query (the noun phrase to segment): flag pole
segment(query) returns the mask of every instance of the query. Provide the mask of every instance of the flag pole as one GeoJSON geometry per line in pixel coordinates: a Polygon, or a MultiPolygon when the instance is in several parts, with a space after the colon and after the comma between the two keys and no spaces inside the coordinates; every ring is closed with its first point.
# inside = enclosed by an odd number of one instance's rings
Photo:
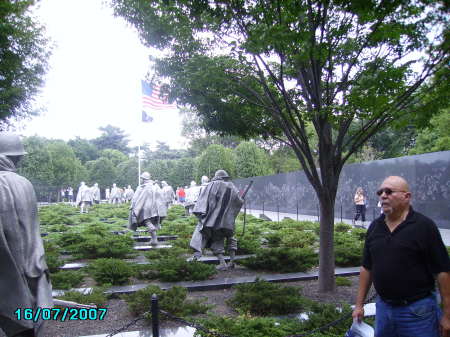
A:
{"type": "Polygon", "coordinates": [[[141,167],[141,149],[139,144],[138,146],[138,181],[137,186],[141,185],[140,184],[141,167]]]}

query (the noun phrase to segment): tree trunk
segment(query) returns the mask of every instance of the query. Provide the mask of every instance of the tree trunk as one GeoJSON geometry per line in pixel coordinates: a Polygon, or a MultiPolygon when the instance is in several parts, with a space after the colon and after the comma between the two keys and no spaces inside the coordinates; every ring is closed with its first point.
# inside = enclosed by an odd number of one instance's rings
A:
{"type": "Polygon", "coordinates": [[[331,292],[335,291],[335,282],[334,273],[335,269],[334,246],[334,198],[329,198],[322,196],[319,201],[320,201],[320,240],[319,263],[319,292],[331,292]]]}

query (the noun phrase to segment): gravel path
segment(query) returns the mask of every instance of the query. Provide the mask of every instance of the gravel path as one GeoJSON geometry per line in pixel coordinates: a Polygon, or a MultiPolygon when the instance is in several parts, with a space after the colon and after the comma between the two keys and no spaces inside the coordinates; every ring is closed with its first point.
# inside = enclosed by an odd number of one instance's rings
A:
{"type": "MultiPolygon", "coordinates": [[[[74,337],[98,334],[105,334],[121,327],[135,318],[128,311],[126,302],[121,299],[112,299],[107,302],[108,313],[104,321],[84,321],[48,322],[45,336],[52,337],[74,337]]],[[[300,287],[302,295],[317,301],[332,303],[343,303],[341,302],[354,303],[358,281],[358,276],[348,277],[352,282],[352,286],[345,286],[337,287],[337,291],[332,294],[320,294],[317,290],[318,284],[317,280],[290,282],[281,284],[292,286],[300,287]]],[[[232,289],[224,289],[189,293],[189,298],[206,298],[205,303],[214,305],[210,312],[218,315],[229,316],[236,316],[237,314],[233,309],[226,304],[226,300],[232,297],[235,291],[232,289]]],[[[151,326],[145,320],[141,320],[124,331],[151,330],[151,326]]],[[[162,321],[161,328],[168,327],[178,326],[177,323],[162,321]]],[[[236,272],[239,276],[248,273],[241,270],[236,272]]],[[[226,272],[229,277],[238,275],[230,275],[234,272],[226,272]]]]}

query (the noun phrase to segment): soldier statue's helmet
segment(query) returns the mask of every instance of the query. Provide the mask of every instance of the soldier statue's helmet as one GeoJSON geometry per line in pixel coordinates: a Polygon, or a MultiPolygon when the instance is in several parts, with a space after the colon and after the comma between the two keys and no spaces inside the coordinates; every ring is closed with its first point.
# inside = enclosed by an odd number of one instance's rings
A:
{"type": "Polygon", "coordinates": [[[144,180],[150,180],[151,178],[150,173],[148,172],[144,172],[139,176],[144,180]]]}
{"type": "Polygon", "coordinates": [[[227,172],[226,171],[221,169],[222,170],[217,170],[215,173],[214,179],[217,179],[230,178],[227,172]]]}
{"type": "Polygon", "coordinates": [[[0,132],[0,154],[7,156],[21,156],[27,154],[27,153],[24,149],[23,143],[18,135],[8,132],[0,132]]]}
{"type": "Polygon", "coordinates": [[[163,186],[167,186],[168,185],[166,181],[162,181],[161,183],[163,186]]]}
{"type": "Polygon", "coordinates": [[[196,186],[196,182],[195,181],[191,181],[190,185],[191,187],[195,187],[196,186]]]}
{"type": "Polygon", "coordinates": [[[201,183],[204,184],[208,182],[209,182],[209,178],[206,176],[202,176],[201,179],[201,183]]]}

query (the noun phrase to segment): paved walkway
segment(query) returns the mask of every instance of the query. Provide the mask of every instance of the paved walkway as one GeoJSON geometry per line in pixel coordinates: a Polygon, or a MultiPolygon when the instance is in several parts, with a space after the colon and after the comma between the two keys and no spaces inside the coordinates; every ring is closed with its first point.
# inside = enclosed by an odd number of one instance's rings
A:
{"type": "MultiPolygon", "coordinates": [[[[285,217],[300,221],[305,220],[318,222],[318,217],[316,216],[305,215],[301,214],[285,213],[280,212],[280,213],[269,211],[264,211],[264,214],[274,221],[280,221],[285,217]]],[[[450,246],[450,229],[445,229],[439,228],[443,241],[446,246],[450,246]]],[[[263,211],[261,210],[247,209],[247,214],[250,214],[254,216],[259,217],[259,215],[263,213],[263,211]]],[[[352,225],[352,219],[342,219],[342,223],[343,222],[352,225]]],[[[363,226],[366,228],[369,226],[370,222],[366,221],[363,226]]],[[[341,222],[341,218],[335,218],[335,223],[341,222]]],[[[360,220],[356,223],[360,224],[360,220]]]]}

